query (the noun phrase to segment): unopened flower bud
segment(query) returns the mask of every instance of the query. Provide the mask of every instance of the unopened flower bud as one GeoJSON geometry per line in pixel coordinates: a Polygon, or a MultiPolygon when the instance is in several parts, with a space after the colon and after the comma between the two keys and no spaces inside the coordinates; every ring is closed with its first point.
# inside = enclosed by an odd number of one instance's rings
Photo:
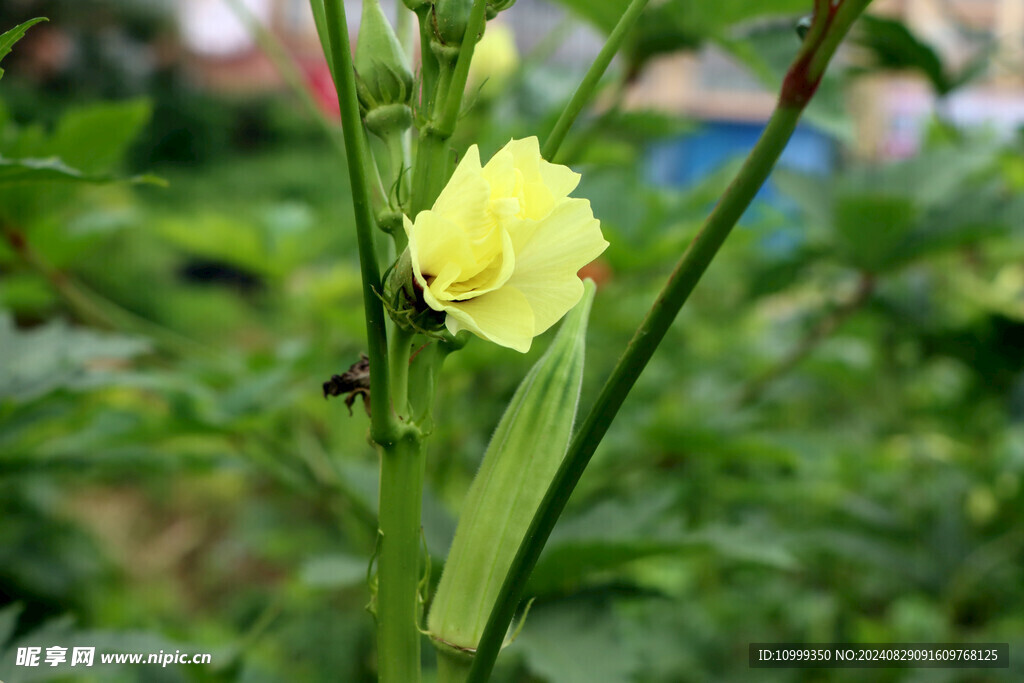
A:
{"type": "Polygon", "coordinates": [[[461,45],[468,25],[469,15],[473,4],[472,0],[437,0],[434,6],[434,31],[436,39],[443,45],[452,46],[461,45]]]}
{"type": "Polygon", "coordinates": [[[491,97],[500,93],[509,78],[519,65],[519,55],[516,47],[515,36],[509,28],[500,22],[496,22],[488,26],[487,31],[476,46],[468,77],[469,87],[479,89],[479,94],[485,97],[491,97]]]}
{"type": "Polygon", "coordinates": [[[384,14],[378,0],[364,0],[361,23],[355,57],[355,66],[357,74],[357,92],[364,114],[389,105],[408,105],[411,100],[413,89],[413,76],[401,46],[388,20],[384,14]]]}
{"type": "Polygon", "coordinates": [[[487,0],[486,9],[486,16],[488,20],[494,19],[499,13],[510,8],[514,4],[516,0],[487,0]]]}

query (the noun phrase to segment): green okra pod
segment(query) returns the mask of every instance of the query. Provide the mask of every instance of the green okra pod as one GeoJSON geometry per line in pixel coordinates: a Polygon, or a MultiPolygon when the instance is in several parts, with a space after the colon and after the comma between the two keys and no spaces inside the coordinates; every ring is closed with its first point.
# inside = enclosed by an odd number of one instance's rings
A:
{"type": "Polygon", "coordinates": [[[584,297],[566,317],[554,341],[518,387],[489,444],[479,470],[466,497],[455,536],[427,621],[429,632],[443,657],[466,657],[474,651],[508,569],[533,516],[566,452],[575,418],[582,379],[587,321],[595,288],[591,281],[586,281],[584,297]]]}

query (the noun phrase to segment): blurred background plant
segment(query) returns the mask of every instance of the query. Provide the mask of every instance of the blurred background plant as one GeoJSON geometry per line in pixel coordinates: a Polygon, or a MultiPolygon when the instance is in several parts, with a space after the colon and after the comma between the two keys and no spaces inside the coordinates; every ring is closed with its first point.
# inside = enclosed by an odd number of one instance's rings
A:
{"type": "MultiPolygon", "coordinates": [[[[115,651],[212,651],[213,666],[93,668],[75,680],[372,680],[375,667],[365,576],[375,537],[376,467],[363,414],[322,402],[320,383],[359,358],[363,321],[347,177],[320,124],[338,111],[306,1],[244,2],[277,41],[321,108],[316,120],[229,4],[214,0],[14,0],[0,6],[0,31],[44,15],[6,59],[0,89],[0,158],[53,160],[79,175],[0,181],[0,681],[45,680],[54,672],[14,666],[17,646],[80,642],[115,651]]],[[[1010,641],[1012,653],[1024,648],[1024,395],[1024,17],[1017,2],[877,2],[840,67],[829,76],[777,172],[693,297],[596,456],[530,583],[536,604],[494,678],[506,681],[682,681],[746,678],[749,641],[1010,641]]],[[[600,286],[592,317],[583,402],[594,390],[768,114],[782,68],[798,47],[792,24],[810,3],[793,0],[705,3],[675,0],[652,6],[605,84],[601,104],[566,142],[560,161],[587,169],[579,194],[590,198],[612,246],[591,271],[600,286]]],[[[485,159],[509,139],[547,130],[625,3],[520,1],[500,18],[516,42],[498,37],[471,84],[474,94],[456,148],[477,141],[485,159]]],[[[455,515],[487,440],[517,381],[546,346],[542,339],[527,356],[475,343],[449,361],[430,451],[455,455],[429,458],[424,534],[438,577],[455,515]]],[[[988,680],[1019,680],[1020,659],[988,680]]],[[[818,680],[800,671],[777,670],[775,680],[818,680]]],[[[885,680],[921,680],[920,672],[887,671],[885,680]]]]}

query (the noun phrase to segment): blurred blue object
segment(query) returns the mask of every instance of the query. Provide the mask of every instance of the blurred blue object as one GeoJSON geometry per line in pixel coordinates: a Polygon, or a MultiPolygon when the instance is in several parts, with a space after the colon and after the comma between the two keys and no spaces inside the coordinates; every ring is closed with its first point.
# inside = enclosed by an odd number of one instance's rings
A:
{"type": "MultiPolygon", "coordinates": [[[[687,187],[731,159],[744,157],[754,145],[765,126],[761,123],[712,121],[704,123],[698,131],[657,145],[650,150],[649,171],[651,180],[661,186],[687,187]]],[[[815,174],[828,174],[834,166],[835,144],[830,137],[810,127],[800,125],[795,132],[780,160],[780,166],[799,171],[815,174]]],[[[773,194],[768,182],[767,193],[759,196],[763,199],[771,199],[773,194]]]]}
{"type": "MultiPolygon", "coordinates": [[[[691,186],[729,161],[745,157],[756,143],[764,127],[762,122],[706,121],[696,132],[655,144],[649,149],[647,174],[650,180],[657,185],[682,188],[691,186]]],[[[828,175],[834,170],[837,154],[837,144],[831,137],[810,126],[798,126],[779,161],[779,167],[815,175],[828,175]]],[[[750,210],[756,213],[767,208],[794,218],[798,207],[775,189],[770,178],[757,196],[750,210]]],[[[788,230],[783,229],[765,236],[766,246],[785,251],[797,245],[799,239],[788,230]]]]}

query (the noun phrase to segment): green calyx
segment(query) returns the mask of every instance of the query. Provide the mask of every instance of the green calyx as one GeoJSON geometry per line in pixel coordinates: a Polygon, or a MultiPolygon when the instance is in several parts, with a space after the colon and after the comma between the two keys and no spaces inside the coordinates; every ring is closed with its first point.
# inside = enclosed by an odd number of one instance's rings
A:
{"type": "Polygon", "coordinates": [[[378,213],[375,218],[378,225],[382,231],[390,235],[397,235],[402,234],[403,229],[403,214],[398,210],[387,207],[378,213]]]}
{"type": "Polygon", "coordinates": [[[413,75],[401,46],[378,0],[364,0],[359,34],[354,63],[357,74],[357,95],[364,114],[388,105],[409,105],[412,98],[414,82],[413,75]]]}
{"type": "Polygon", "coordinates": [[[412,126],[413,116],[411,107],[403,103],[396,104],[383,104],[368,109],[364,114],[364,120],[368,130],[383,138],[393,131],[404,131],[412,126]]]}
{"type": "Polygon", "coordinates": [[[402,329],[428,336],[447,339],[450,335],[445,331],[444,314],[430,308],[425,302],[422,295],[422,288],[416,280],[413,271],[410,253],[407,248],[385,276],[383,299],[384,306],[392,320],[402,329]]]}
{"type": "Polygon", "coordinates": [[[595,286],[588,280],[582,301],[568,314],[551,346],[520,384],[497,427],[463,505],[458,526],[427,621],[428,630],[441,657],[461,659],[474,653],[502,584],[533,517],[565,455],[575,419],[583,370],[586,326],[595,286]]]}
{"type": "Polygon", "coordinates": [[[450,46],[458,46],[462,44],[468,24],[469,15],[472,8],[473,0],[437,0],[433,9],[433,21],[434,37],[441,45],[450,46]]]}

